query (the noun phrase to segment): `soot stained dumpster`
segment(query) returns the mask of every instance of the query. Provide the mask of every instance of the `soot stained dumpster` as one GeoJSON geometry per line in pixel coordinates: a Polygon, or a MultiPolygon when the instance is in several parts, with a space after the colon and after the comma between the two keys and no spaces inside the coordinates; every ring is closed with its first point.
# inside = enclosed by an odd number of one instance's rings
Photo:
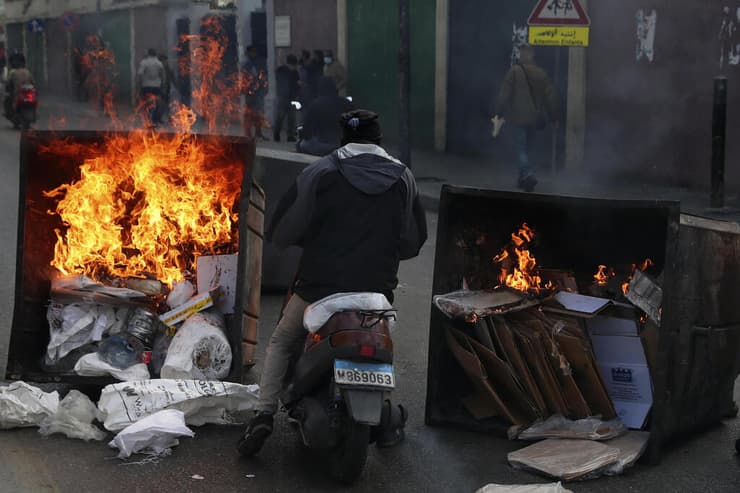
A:
{"type": "Polygon", "coordinates": [[[732,396],[734,381],[740,371],[740,307],[733,297],[740,287],[740,226],[681,214],[678,203],[663,201],[622,201],[527,194],[444,186],[441,197],[431,309],[426,424],[450,426],[481,432],[505,432],[512,424],[525,425],[557,413],[576,419],[597,414],[609,420],[616,412],[630,427],[650,430],[649,459],[656,461],[665,443],[690,431],[699,430],[737,412],[732,396]],[[622,357],[639,359],[608,367],[608,361],[597,361],[593,354],[603,358],[604,350],[604,322],[627,341],[622,357]],[[619,395],[606,380],[629,383],[630,395],[619,395]],[[636,416],[628,413],[620,398],[639,404],[636,416]],[[642,387],[632,381],[649,372],[642,387]],[[634,393],[647,388],[647,396],[634,393]]]}
{"type": "MultiPolygon", "coordinates": [[[[180,275],[195,282],[197,257],[216,254],[233,264],[229,289],[217,288],[232,305],[223,310],[225,320],[212,322],[224,332],[231,350],[226,380],[241,381],[244,369],[252,366],[259,306],[264,193],[251,179],[255,144],[244,138],[137,132],[29,132],[22,135],[18,242],[14,308],[7,375],[12,379],[67,382],[81,385],[107,383],[108,377],[80,377],[64,365],[52,366],[46,357],[54,320],[54,307],[95,307],[95,328],[101,332],[128,322],[111,323],[127,306],[135,311],[138,303],[160,316],[169,309],[165,304],[166,294],[180,275]],[[76,268],[61,270],[71,265],[84,269],[85,275],[106,286],[147,292],[146,298],[121,301],[105,292],[90,292],[59,289],[59,281],[81,274],[76,268]],[[59,208],[61,197],[69,198],[77,186],[81,199],[63,215],[59,208]],[[203,243],[196,234],[212,235],[211,243],[203,243]],[[165,227],[173,232],[174,241],[162,233],[165,227]],[[150,226],[149,235],[140,236],[145,223],[150,226]],[[198,172],[197,180],[189,180],[186,174],[198,172]],[[226,225],[226,230],[218,231],[218,224],[226,225]],[[211,219],[220,214],[220,223],[211,219]]],[[[152,323],[164,331],[165,326],[145,320],[134,323],[129,316],[127,331],[152,346],[151,334],[144,334],[152,323]]],[[[208,366],[215,355],[199,354],[197,364],[208,366]]],[[[215,286],[199,286],[200,297],[209,296],[215,286]]],[[[94,343],[85,346],[94,353],[94,343]]],[[[51,356],[69,353],[66,349],[51,356]]]]}

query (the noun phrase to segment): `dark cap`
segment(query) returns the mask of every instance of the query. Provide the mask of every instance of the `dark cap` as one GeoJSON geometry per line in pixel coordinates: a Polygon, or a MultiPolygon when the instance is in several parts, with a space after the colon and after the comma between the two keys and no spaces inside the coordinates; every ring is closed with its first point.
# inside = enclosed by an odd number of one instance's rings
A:
{"type": "Polygon", "coordinates": [[[371,111],[361,109],[348,112],[341,115],[341,123],[343,131],[344,142],[366,142],[379,143],[383,136],[378,120],[379,118],[378,114],[371,111]]]}

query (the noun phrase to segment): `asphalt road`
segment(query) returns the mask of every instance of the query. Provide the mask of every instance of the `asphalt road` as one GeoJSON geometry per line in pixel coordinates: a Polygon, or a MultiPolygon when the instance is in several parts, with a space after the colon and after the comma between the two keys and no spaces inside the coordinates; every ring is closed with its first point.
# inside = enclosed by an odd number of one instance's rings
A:
{"type": "MultiPolygon", "coordinates": [[[[429,313],[436,218],[429,214],[430,238],[419,257],[403,264],[396,299],[400,322],[395,334],[398,388],[395,396],[410,410],[406,442],[395,449],[381,450],[371,447],[366,470],[358,483],[350,488],[340,488],[327,477],[321,459],[303,449],[295,432],[282,416],[278,419],[276,431],[257,458],[250,460],[238,458],[234,446],[242,427],[224,426],[206,426],[195,429],[196,438],[186,439],[158,464],[136,465],[124,463],[115,458],[116,452],[103,442],[88,443],[59,436],[44,439],[33,429],[0,431],[0,493],[73,492],[311,492],[340,491],[365,492],[471,492],[488,483],[538,483],[546,480],[526,472],[514,470],[506,462],[506,453],[522,447],[523,443],[472,433],[424,426],[424,417],[429,313]]],[[[621,476],[567,485],[573,491],[626,492],[736,492],[740,490],[740,461],[734,453],[733,443],[740,435],[740,420],[733,418],[701,435],[688,439],[668,451],[659,466],[638,465],[621,476]]],[[[7,324],[11,317],[18,185],[18,135],[0,120],[0,171],[0,280],[0,320],[7,324]]],[[[283,300],[275,294],[263,297],[260,337],[260,357],[283,300]]],[[[251,372],[257,378],[259,366],[251,372]]]]}

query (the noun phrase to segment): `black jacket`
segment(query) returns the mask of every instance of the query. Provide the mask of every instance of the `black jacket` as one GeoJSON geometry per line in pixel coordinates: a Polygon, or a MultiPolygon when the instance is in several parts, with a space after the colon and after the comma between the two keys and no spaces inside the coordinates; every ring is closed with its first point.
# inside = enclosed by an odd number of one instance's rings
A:
{"type": "Polygon", "coordinates": [[[397,285],[397,272],[400,260],[417,256],[427,237],[426,218],[420,202],[412,173],[405,165],[391,157],[381,147],[371,144],[349,144],[309,166],[297,178],[295,183],[279,203],[268,231],[268,240],[282,247],[296,245],[304,247],[294,291],[306,301],[313,302],[335,293],[365,291],[383,293],[392,303],[394,290],[397,285]]]}
{"type": "Polygon", "coordinates": [[[307,108],[303,124],[303,135],[305,139],[315,138],[322,142],[335,145],[335,148],[340,146],[342,134],[340,118],[343,113],[350,111],[353,107],[346,98],[338,97],[335,83],[332,79],[325,77],[320,80],[319,95],[307,108]]]}
{"type": "Polygon", "coordinates": [[[294,100],[298,99],[299,93],[299,75],[297,69],[292,69],[287,65],[282,65],[276,69],[276,76],[277,94],[279,98],[287,100],[294,100]]]}

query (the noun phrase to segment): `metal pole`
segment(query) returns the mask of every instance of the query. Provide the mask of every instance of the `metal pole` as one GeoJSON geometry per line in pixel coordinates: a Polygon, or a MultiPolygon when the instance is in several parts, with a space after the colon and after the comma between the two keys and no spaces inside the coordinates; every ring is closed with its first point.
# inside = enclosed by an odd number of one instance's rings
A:
{"type": "MultiPolygon", "coordinates": [[[[557,171],[557,141],[559,129],[553,125],[552,128],[551,157],[551,173],[554,175],[557,171]]],[[[558,46],[554,49],[556,50],[555,59],[554,83],[557,87],[559,83],[560,77],[561,51],[563,48],[558,46]]]]}
{"type": "Polygon", "coordinates": [[[727,95],[727,78],[722,76],[714,78],[714,94],[712,128],[712,149],[711,172],[711,192],[710,203],[712,208],[719,208],[724,207],[724,186],[726,131],[727,95]]]}
{"type": "Polygon", "coordinates": [[[410,135],[410,33],[409,10],[409,0],[399,0],[399,76],[399,118],[400,160],[411,168],[410,135]]]}

